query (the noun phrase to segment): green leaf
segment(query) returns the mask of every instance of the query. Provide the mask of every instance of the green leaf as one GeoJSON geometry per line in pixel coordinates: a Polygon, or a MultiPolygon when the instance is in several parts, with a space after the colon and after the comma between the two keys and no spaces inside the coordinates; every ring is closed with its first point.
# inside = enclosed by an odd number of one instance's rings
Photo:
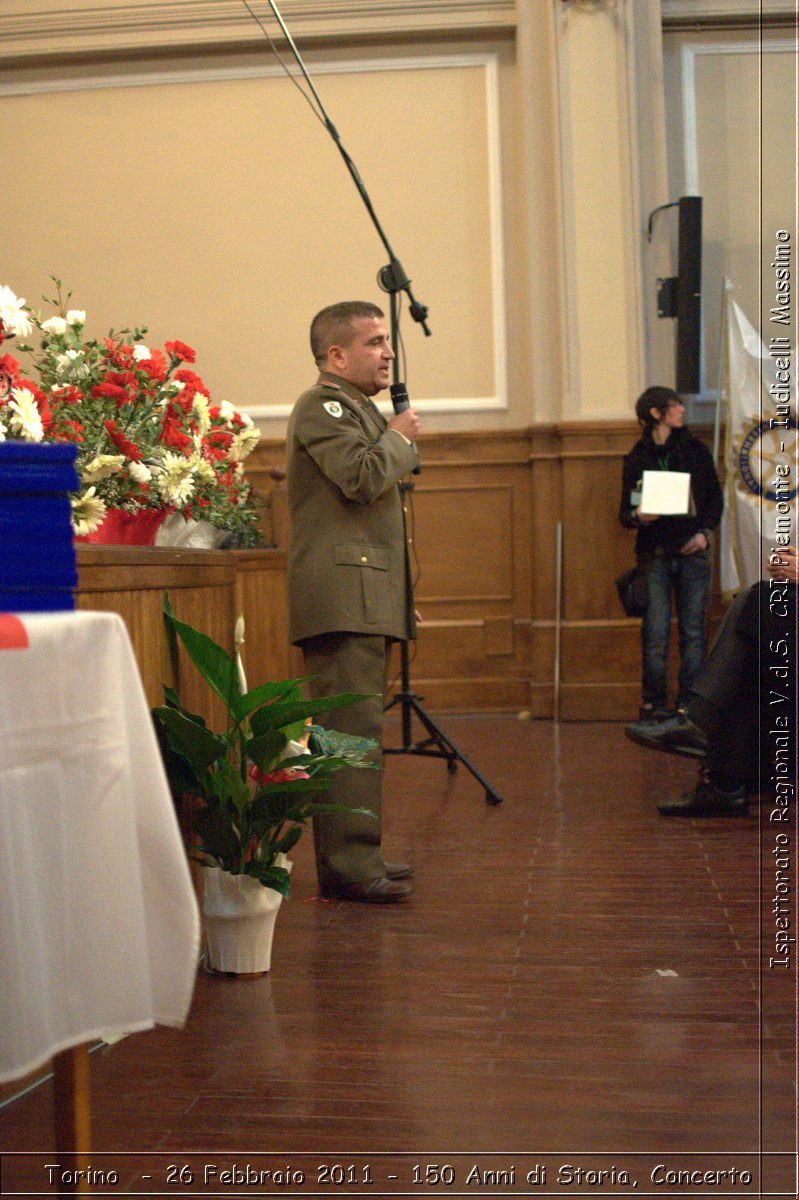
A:
{"type": "Polygon", "coordinates": [[[235,704],[234,709],[236,719],[239,723],[252,712],[264,704],[269,703],[279,698],[292,697],[300,700],[302,694],[298,685],[307,681],[312,677],[305,677],[300,679],[269,682],[259,686],[239,697],[235,704]]]}
{"type": "Polygon", "coordinates": [[[254,734],[260,734],[271,728],[282,728],[311,716],[357,703],[371,697],[364,694],[343,693],[338,695],[311,700],[290,701],[279,701],[258,710],[251,716],[251,727],[254,734]]]}
{"type": "Polygon", "coordinates": [[[168,595],[164,597],[164,616],[168,626],[177,634],[194,664],[212,688],[220,697],[231,716],[241,695],[236,664],[232,656],[209,637],[177,619],[169,603],[168,595]]]}
{"type": "Polygon", "coordinates": [[[228,817],[217,809],[204,808],[195,816],[195,828],[201,840],[200,849],[212,856],[224,869],[238,868],[241,856],[241,842],[228,817]]]}
{"type": "Polygon", "coordinates": [[[313,755],[334,757],[345,760],[350,766],[372,766],[377,765],[369,756],[380,749],[375,740],[313,725],[309,739],[309,748],[313,755]]]}
{"type": "Polygon", "coordinates": [[[258,879],[264,886],[273,888],[286,898],[289,894],[290,878],[289,872],[284,868],[255,861],[251,861],[246,864],[244,873],[258,879]]]}
{"type": "Polygon", "coordinates": [[[296,844],[302,836],[304,823],[300,823],[292,826],[283,837],[271,843],[271,849],[276,853],[280,852],[287,854],[296,844]]]}
{"type": "Polygon", "coordinates": [[[211,778],[209,787],[210,795],[219,801],[222,808],[225,804],[232,804],[235,808],[239,823],[249,803],[249,791],[247,783],[242,779],[240,774],[229,760],[222,758],[211,778]]]}
{"type": "Polygon", "coordinates": [[[162,706],[153,710],[153,715],[163,730],[170,749],[179,754],[189,763],[195,772],[200,773],[208,769],[210,765],[225,755],[227,751],[225,739],[213,733],[185,715],[183,711],[166,706],[162,706]]]}
{"type": "Polygon", "coordinates": [[[286,735],[280,730],[271,729],[258,736],[252,737],[246,744],[246,753],[249,759],[262,771],[272,769],[272,765],[285,749],[288,743],[286,735]]]}

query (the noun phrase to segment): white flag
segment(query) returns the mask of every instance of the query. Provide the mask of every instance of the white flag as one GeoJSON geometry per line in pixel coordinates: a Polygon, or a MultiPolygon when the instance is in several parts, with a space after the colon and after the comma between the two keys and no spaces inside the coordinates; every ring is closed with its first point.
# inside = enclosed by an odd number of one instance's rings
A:
{"type": "Polygon", "coordinates": [[[727,305],[728,402],[725,450],[725,506],[721,524],[721,591],[730,594],[767,577],[766,566],[769,555],[782,544],[795,544],[795,503],[797,479],[797,446],[795,412],[790,400],[790,387],[781,389],[779,361],[786,360],[792,365],[786,374],[793,379],[792,353],[785,337],[775,333],[767,348],[737,303],[728,294],[727,305]]]}

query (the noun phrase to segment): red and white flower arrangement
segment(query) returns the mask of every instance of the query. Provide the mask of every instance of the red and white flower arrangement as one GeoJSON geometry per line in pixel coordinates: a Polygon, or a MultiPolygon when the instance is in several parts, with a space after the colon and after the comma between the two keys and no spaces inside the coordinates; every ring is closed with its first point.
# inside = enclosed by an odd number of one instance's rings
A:
{"type": "Polygon", "coordinates": [[[0,287],[0,339],[39,330],[40,349],[19,343],[18,350],[30,354],[36,382],[24,376],[18,360],[8,353],[0,356],[0,442],[8,438],[32,441],[68,441],[78,445],[76,465],[82,487],[73,497],[73,527],[80,536],[96,531],[110,508],[130,513],[142,508],[175,511],[227,531],[238,545],[259,545],[258,514],[242,465],[261,437],[250,418],[226,401],[215,403],[201,377],[193,369],[196,351],[181,341],[167,341],[162,349],[151,349],[144,343],[146,328],[112,332],[101,340],[84,337],[85,311],[67,308],[57,279],[56,315],[44,320],[5,287],[0,287]]]}

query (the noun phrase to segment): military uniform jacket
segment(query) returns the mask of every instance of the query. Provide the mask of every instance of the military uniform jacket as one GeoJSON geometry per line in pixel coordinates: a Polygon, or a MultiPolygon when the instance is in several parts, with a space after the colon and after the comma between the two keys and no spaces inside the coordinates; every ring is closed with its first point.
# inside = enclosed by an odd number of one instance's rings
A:
{"type": "Polygon", "coordinates": [[[299,398],[290,417],[287,435],[287,469],[291,532],[288,560],[289,628],[292,643],[329,632],[366,633],[405,639],[415,634],[402,498],[397,483],[419,463],[415,449],[397,431],[389,430],[377,407],[353,385],[333,374],[322,373],[314,386],[299,398]]]}

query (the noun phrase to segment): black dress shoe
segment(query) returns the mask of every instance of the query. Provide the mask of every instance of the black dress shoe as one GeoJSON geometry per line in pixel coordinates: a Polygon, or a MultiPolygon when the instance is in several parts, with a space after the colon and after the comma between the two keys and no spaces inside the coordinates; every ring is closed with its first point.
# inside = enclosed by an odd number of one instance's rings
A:
{"type": "Polygon", "coordinates": [[[685,817],[735,817],[746,816],[748,809],[746,791],[743,785],[730,791],[720,789],[706,778],[702,778],[694,790],[673,801],[663,801],[656,806],[662,815],[685,817]]]}
{"type": "Polygon", "coordinates": [[[680,713],[660,723],[640,721],[627,726],[624,731],[628,739],[647,748],[689,757],[702,758],[707,755],[707,740],[703,731],[684,714],[680,713]]]}
{"type": "Polygon", "coordinates": [[[391,880],[386,875],[377,879],[339,884],[334,887],[324,888],[321,893],[326,897],[369,903],[390,903],[402,900],[411,895],[413,891],[413,884],[391,880]]]}
{"type": "Polygon", "coordinates": [[[402,863],[393,863],[385,862],[385,875],[390,880],[401,880],[411,877],[414,873],[414,869],[411,865],[402,863]]]}

